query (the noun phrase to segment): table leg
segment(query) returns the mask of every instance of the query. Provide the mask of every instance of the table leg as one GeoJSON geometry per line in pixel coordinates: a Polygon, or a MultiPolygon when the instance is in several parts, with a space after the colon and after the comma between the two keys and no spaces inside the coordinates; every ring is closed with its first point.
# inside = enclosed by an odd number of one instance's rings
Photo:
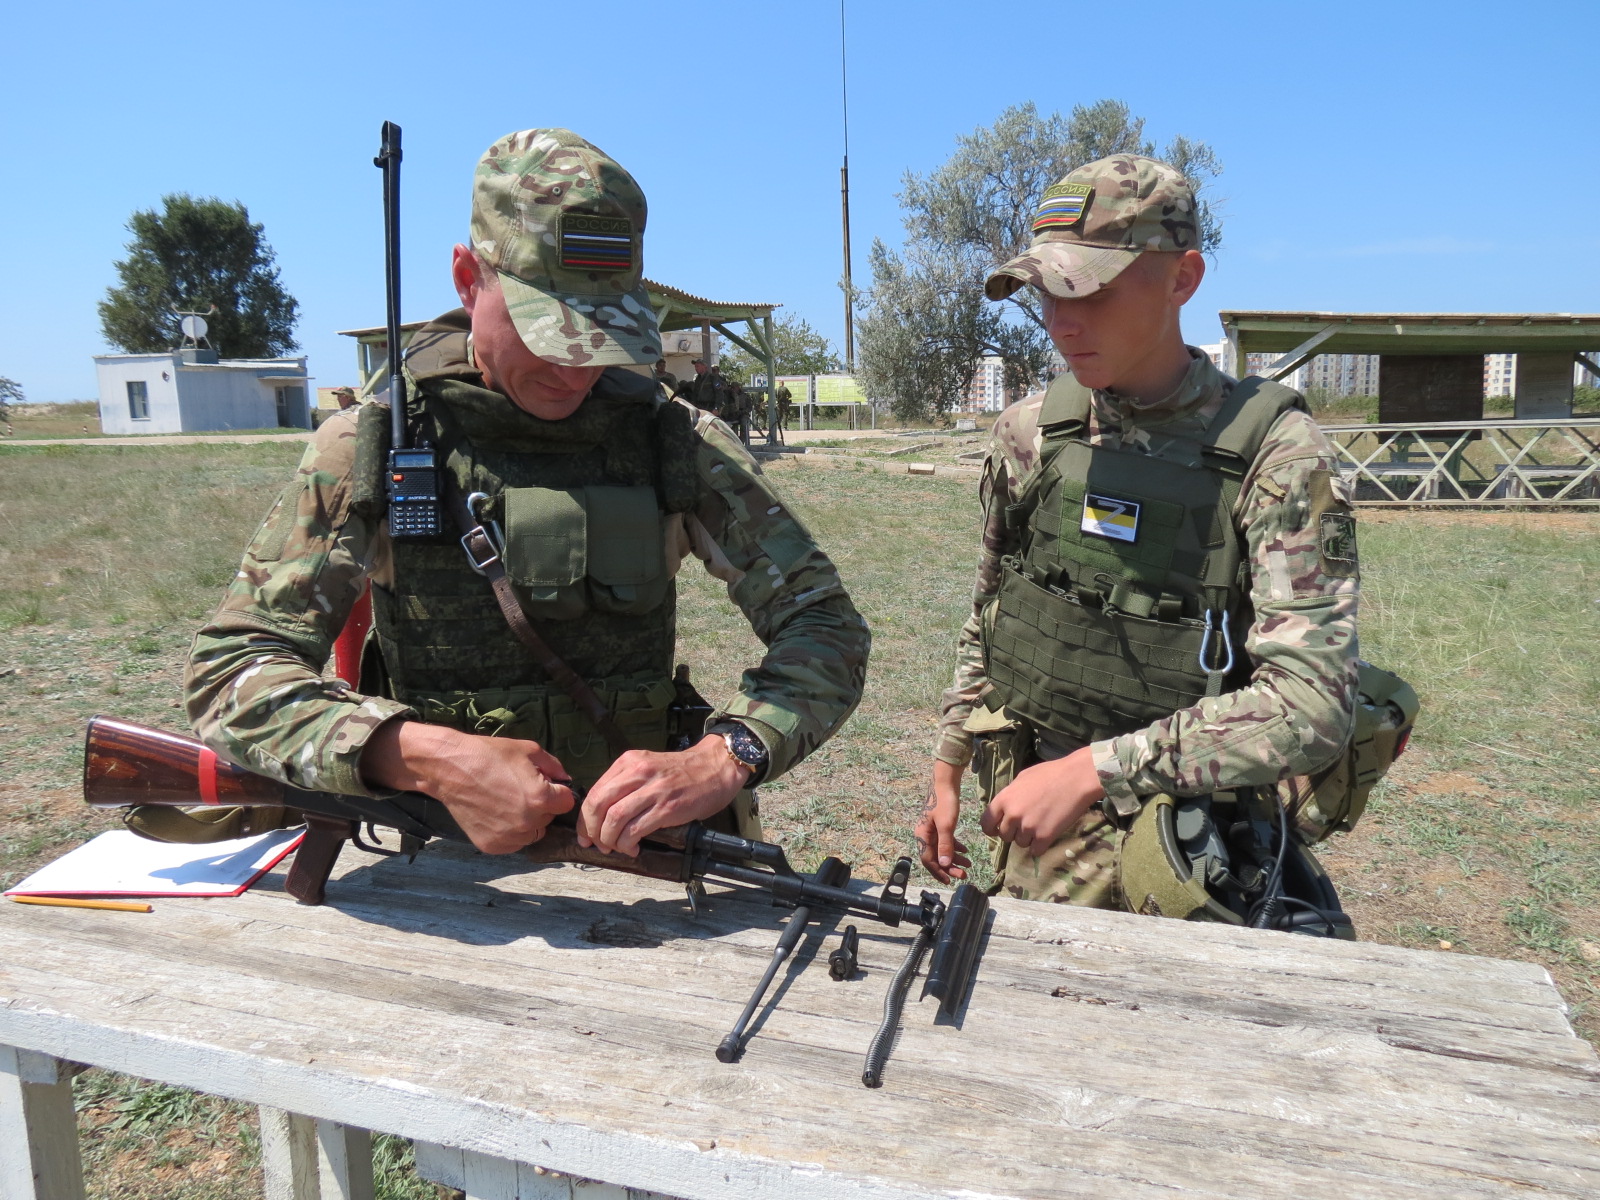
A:
{"type": "Polygon", "coordinates": [[[470,1200],[674,1200],[663,1194],[543,1171],[531,1166],[472,1152],[418,1141],[414,1145],[417,1174],[424,1180],[463,1191],[470,1200]]]}
{"type": "Polygon", "coordinates": [[[333,1122],[318,1120],[316,1124],[321,1190],[320,1200],[374,1200],[374,1178],[371,1131],[333,1122]]]}
{"type": "Polygon", "coordinates": [[[266,1200],[374,1200],[372,1136],[368,1130],[328,1121],[321,1121],[266,1106],[259,1108],[266,1200]]]}
{"type": "Polygon", "coordinates": [[[73,1065],[43,1054],[0,1045],[0,1200],[81,1200],[85,1195],[71,1083],[73,1065]]]}
{"type": "Polygon", "coordinates": [[[261,1134],[265,1200],[321,1200],[320,1171],[316,1123],[313,1119],[279,1109],[262,1106],[259,1110],[261,1134]]]}

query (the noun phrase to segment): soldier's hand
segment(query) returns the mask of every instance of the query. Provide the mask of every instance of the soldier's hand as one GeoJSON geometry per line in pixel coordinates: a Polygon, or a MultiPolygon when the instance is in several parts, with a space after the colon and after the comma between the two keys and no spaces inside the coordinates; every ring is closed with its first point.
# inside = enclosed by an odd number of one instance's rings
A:
{"type": "Polygon", "coordinates": [[[629,751],[618,758],[587,794],[577,822],[579,844],[635,857],[641,840],[655,830],[709,817],[727,807],[749,780],[749,771],[732,759],[721,736],[708,735],[693,747],[680,752],[629,751]]]}
{"type": "Polygon", "coordinates": [[[478,849],[491,854],[512,853],[540,840],[554,816],[572,810],[576,799],[565,781],[568,775],[558,760],[533,741],[473,735],[443,726],[402,719],[385,724],[369,740],[361,756],[361,774],[368,783],[381,787],[420,792],[440,800],[478,849]]]}
{"type": "Polygon", "coordinates": [[[1036,764],[1020,772],[1011,783],[992,799],[980,820],[984,832],[1038,855],[1076,826],[1090,808],[1105,795],[1088,746],[1057,760],[1036,764]]]}
{"type": "Polygon", "coordinates": [[[961,778],[965,768],[935,759],[931,782],[915,832],[919,856],[924,867],[941,883],[949,884],[954,879],[965,879],[971,865],[967,847],[955,837],[959,815],[961,778]]]}

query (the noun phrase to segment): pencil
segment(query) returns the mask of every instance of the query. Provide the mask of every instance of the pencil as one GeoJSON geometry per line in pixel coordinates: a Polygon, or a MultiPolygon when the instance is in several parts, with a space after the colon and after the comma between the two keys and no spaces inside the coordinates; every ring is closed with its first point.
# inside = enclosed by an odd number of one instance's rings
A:
{"type": "Polygon", "coordinates": [[[151,913],[153,909],[150,904],[140,901],[105,900],[25,895],[14,895],[7,897],[17,903],[49,906],[100,909],[151,913]]]}

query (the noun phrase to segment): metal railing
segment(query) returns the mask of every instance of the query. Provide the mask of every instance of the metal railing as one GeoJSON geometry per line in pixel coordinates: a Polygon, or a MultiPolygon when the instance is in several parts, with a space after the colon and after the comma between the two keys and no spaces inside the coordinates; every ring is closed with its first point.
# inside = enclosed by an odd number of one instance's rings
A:
{"type": "Polygon", "coordinates": [[[1357,506],[1510,508],[1523,507],[1600,508],[1600,417],[1545,420],[1488,420],[1440,423],[1391,423],[1321,427],[1339,452],[1343,476],[1352,484],[1357,506]]]}

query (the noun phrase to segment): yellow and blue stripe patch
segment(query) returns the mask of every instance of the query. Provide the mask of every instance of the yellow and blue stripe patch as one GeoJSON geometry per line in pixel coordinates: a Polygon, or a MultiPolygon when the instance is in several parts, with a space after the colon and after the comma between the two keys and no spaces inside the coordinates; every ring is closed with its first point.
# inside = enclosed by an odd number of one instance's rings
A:
{"type": "Polygon", "coordinates": [[[1069,228],[1079,223],[1085,216],[1092,198],[1093,190],[1091,184],[1063,183],[1052,186],[1045,191],[1032,225],[1032,232],[1037,233],[1069,228]]]}

